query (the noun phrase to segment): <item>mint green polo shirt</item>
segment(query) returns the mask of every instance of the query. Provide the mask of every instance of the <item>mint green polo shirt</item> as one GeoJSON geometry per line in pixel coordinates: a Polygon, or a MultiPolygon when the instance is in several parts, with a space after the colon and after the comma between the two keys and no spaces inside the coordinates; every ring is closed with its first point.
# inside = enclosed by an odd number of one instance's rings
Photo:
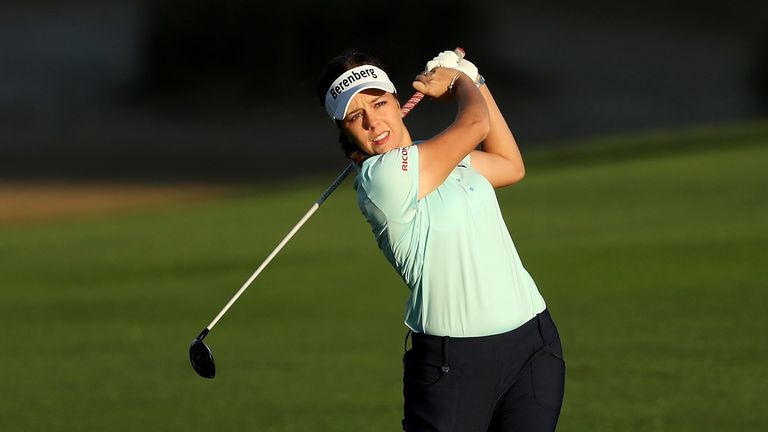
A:
{"type": "Polygon", "coordinates": [[[493,187],[482,175],[472,168],[468,154],[440,186],[422,199],[418,199],[419,172],[419,153],[417,144],[367,158],[359,168],[355,186],[359,208],[371,226],[379,248],[410,289],[405,309],[405,324],[414,331],[439,336],[463,337],[492,335],[515,329],[545,309],[546,305],[534,281],[523,266],[503,219],[493,187]]]}

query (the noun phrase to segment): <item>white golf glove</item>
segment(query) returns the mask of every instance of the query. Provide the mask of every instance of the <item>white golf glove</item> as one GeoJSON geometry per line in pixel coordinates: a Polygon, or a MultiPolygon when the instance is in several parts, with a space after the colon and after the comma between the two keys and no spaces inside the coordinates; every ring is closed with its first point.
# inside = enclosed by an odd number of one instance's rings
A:
{"type": "Polygon", "coordinates": [[[425,70],[430,71],[437,67],[443,67],[456,69],[464,73],[468,76],[475,82],[477,82],[480,75],[477,67],[472,63],[466,59],[462,59],[453,51],[443,51],[431,60],[427,62],[425,70]]]}
{"type": "Polygon", "coordinates": [[[426,66],[425,71],[430,71],[437,67],[456,68],[460,58],[455,52],[451,51],[443,51],[431,60],[427,62],[426,66]]]}
{"type": "Polygon", "coordinates": [[[455,67],[455,69],[459,70],[464,73],[476,83],[477,83],[480,75],[477,67],[471,62],[462,58],[455,67]]]}

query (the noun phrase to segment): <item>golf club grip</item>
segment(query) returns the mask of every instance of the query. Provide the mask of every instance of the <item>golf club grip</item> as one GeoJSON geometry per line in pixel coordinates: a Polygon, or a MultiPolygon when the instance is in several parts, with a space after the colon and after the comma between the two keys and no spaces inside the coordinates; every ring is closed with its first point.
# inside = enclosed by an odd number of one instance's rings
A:
{"type": "MultiPolygon", "coordinates": [[[[354,162],[347,166],[314,204],[310,208],[301,219],[290,231],[241,287],[205,329],[198,338],[202,340],[204,338],[255,279],[280,251],[295,234],[317,210],[320,206],[338,187],[355,168],[354,162]]],[[[417,92],[401,107],[401,114],[404,118],[424,97],[423,93],[417,92]]],[[[458,46],[454,51],[460,58],[464,58],[466,52],[458,46]]]]}
{"type": "Polygon", "coordinates": [[[426,96],[422,93],[417,91],[410,97],[402,107],[401,112],[402,117],[407,116],[410,111],[426,96]]]}

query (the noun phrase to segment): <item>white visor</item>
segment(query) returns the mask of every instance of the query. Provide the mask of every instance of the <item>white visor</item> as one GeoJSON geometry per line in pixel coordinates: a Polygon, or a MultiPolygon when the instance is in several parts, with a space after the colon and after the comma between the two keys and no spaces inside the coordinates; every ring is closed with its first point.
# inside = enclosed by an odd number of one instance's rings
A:
{"type": "Polygon", "coordinates": [[[356,94],[365,89],[374,88],[383,90],[392,93],[396,93],[395,86],[389,79],[386,73],[378,67],[370,65],[362,65],[346,71],[337,78],[331,85],[326,94],[325,103],[325,107],[330,117],[335,120],[340,120],[344,118],[347,112],[348,106],[351,100],[356,94]]]}

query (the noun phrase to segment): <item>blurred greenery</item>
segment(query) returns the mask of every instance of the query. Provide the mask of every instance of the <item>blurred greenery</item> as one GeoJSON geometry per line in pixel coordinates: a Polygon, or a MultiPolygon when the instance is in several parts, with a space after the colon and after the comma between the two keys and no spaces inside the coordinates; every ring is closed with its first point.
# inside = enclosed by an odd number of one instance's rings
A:
{"type": "MultiPolygon", "coordinates": [[[[312,179],[269,185],[252,185],[236,196],[170,208],[73,221],[0,227],[0,313],[4,317],[3,394],[0,406],[0,431],[169,431],[300,431],[399,430],[401,395],[402,309],[407,290],[376,249],[370,230],[355,207],[350,181],[340,188],[272,263],[206,339],[216,358],[219,375],[213,380],[200,379],[188,365],[187,346],[333,179],[312,179]]],[[[535,278],[562,333],[568,371],[566,394],[559,431],[760,431],[768,429],[765,389],[768,317],[761,310],[768,299],[768,227],[766,123],[730,127],[588,141],[566,154],[556,149],[529,154],[527,179],[498,193],[508,226],[525,265],[535,278]]]]}

